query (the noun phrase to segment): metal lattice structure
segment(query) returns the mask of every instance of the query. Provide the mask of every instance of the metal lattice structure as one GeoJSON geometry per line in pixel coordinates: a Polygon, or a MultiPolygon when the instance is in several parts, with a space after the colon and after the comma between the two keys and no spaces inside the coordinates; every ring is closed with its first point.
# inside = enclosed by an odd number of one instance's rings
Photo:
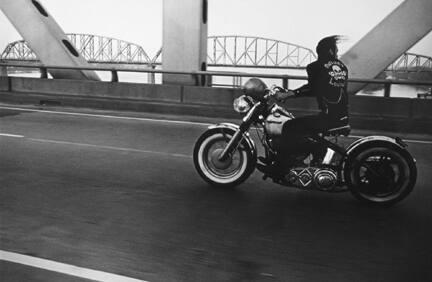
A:
{"type": "Polygon", "coordinates": [[[315,53],[310,49],[290,43],[266,38],[245,36],[212,36],[208,38],[208,64],[216,66],[253,67],[278,68],[302,68],[316,59],[315,53]]]}
{"type": "MultiPolygon", "coordinates": [[[[112,38],[87,34],[67,34],[70,41],[81,55],[90,63],[111,63],[134,64],[150,64],[151,60],[143,48],[136,44],[112,38]]],[[[9,43],[1,55],[1,60],[38,61],[37,57],[24,40],[9,43]]]]}
{"type": "Polygon", "coordinates": [[[36,55],[30,48],[24,40],[19,40],[21,41],[16,41],[8,44],[5,49],[2,53],[0,57],[0,60],[9,60],[30,61],[37,61],[38,59],[36,55]]]}
{"type": "Polygon", "coordinates": [[[406,53],[401,56],[401,57],[388,67],[388,70],[393,71],[413,71],[432,70],[432,57],[425,56],[411,53],[406,53]]]}
{"type": "MultiPolygon", "coordinates": [[[[305,68],[310,63],[316,59],[316,55],[311,49],[290,43],[261,37],[241,36],[210,36],[208,39],[208,45],[207,62],[209,66],[228,67],[274,68],[305,68]]],[[[161,62],[160,56],[163,50],[160,49],[154,59],[155,64],[161,62]]]]}
{"type": "Polygon", "coordinates": [[[128,63],[141,64],[149,64],[151,60],[148,55],[142,47],[136,44],[112,38],[87,34],[67,34],[71,42],[87,61],[94,62],[123,63],[130,64],[128,63]]]}
{"type": "MultiPolygon", "coordinates": [[[[208,40],[208,66],[231,67],[276,68],[304,68],[308,64],[316,59],[315,53],[310,49],[298,45],[276,40],[259,37],[243,36],[210,36],[208,40]]],[[[89,63],[134,64],[145,65],[152,67],[160,63],[162,50],[161,48],[154,57],[150,58],[143,48],[136,44],[112,38],[87,34],[67,34],[69,40],[89,63]]],[[[405,53],[386,69],[395,72],[432,71],[432,58],[412,53],[405,53]]],[[[36,54],[32,51],[24,40],[9,43],[0,56],[0,60],[9,61],[38,61],[36,54]]]]}

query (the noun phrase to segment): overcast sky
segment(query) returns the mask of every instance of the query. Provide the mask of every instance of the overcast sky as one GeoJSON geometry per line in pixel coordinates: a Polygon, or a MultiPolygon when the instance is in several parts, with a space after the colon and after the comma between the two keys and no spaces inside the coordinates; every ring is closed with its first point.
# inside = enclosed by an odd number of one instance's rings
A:
{"type": "MultiPolygon", "coordinates": [[[[268,0],[209,0],[209,35],[246,35],[263,37],[280,40],[304,46],[313,49],[320,38],[328,35],[339,34],[347,36],[349,40],[339,47],[342,53],[355,43],[404,0],[268,0]]],[[[66,33],[87,33],[112,37],[136,43],[144,47],[151,58],[162,45],[162,0],[39,0],[57,21],[66,33]]],[[[4,15],[0,12],[0,52],[8,43],[21,38],[4,15]]],[[[432,34],[430,33],[413,48],[411,52],[432,56],[432,34]]]]}

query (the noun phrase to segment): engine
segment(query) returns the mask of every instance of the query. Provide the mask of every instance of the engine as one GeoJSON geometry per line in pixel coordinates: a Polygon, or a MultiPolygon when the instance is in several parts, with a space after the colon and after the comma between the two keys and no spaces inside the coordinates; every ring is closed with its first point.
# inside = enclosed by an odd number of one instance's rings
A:
{"type": "Polygon", "coordinates": [[[325,168],[308,167],[306,168],[296,168],[291,170],[286,176],[286,180],[288,184],[297,187],[305,189],[317,189],[323,191],[332,191],[336,186],[338,180],[337,173],[331,169],[325,168]]]}

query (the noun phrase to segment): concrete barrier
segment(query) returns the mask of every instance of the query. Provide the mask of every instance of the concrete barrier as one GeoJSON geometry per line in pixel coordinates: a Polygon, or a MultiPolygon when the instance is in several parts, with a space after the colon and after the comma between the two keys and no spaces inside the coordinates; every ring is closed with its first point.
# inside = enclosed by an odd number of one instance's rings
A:
{"type": "Polygon", "coordinates": [[[351,96],[349,99],[350,115],[358,115],[372,117],[377,117],[398,118],[405,119],[410,118],[411,109],[411,105],[412,99],[406,98],[390,98],[378,97],[356,96],[351,96]]]}
{"type": "Polygon", "coordinates": [[[9,84],[9,78],[4,76],[0,76],[0,91],[7,91],[11,90],[8,88],[10,87],[9,84]]]}
{"type": "Polygon", "coordinates": [[[11,78],[11,91],[29,93],[41,93],[63,95],[73,95],[97,97],[135,99],[157,101],[176,102],[181,103],[181,86],[144,84],[132,83],[99,82],[91,81],[62,80],[31,78],[11,78]]]}
{"type": "Polygon", "coordinates": [[[412,118],[415,119],[428,119],[432,120],[432,99],[414,99],[412,105],[412,118]]]}
{"type": "Polygon", "coordinates": [[[240,90],[236,89],[220,88],[196,87],[184,86],[183,91],[183,98],[182,102],[192,104],[212,105],[225,106],[232,106],[234,98],[242,94],[240,90]]]}
{"type": "MultiPolygon", "coordinates": [[[[0,77],[0,101],[19,103],[46,104],[52,103],[57,105],[154,112],[228,118],[240,117],[232,110],[232,103],[234,98],[243,93],[237,89],[166,85],[155,85],[131,83],[123,83],[101,82],[12,77],[0,77]]],[[[350,96],[350,107],[351,123],[354,128],[385,130],[396,132],[411,132],[432,134],[432,100],[422,99],[392,98],[360,96],[350,96]]],[[[315,98],[287,99],[286,108],[297,116],[300,116],[319,112],[315,98]]]]}

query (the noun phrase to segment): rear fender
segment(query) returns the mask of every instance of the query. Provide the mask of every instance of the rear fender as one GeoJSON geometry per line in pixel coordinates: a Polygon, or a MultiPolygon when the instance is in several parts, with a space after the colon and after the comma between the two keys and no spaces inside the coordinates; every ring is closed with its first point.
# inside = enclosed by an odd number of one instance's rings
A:
{"type": "Polygon", "coordinates": [[[371,145],[374,143],[378,145],[378,144],[394,146],[400,147],[401,149],[405,149],[407,146],[399,137],[393,138],[385,136],[367,136],[369,137],[364,137],[357,140],[350,145],[347,149],[347,155],[349,156],[353,152],[366,145],[371,145]]]}
{"type": "Polygon", "coordinates": [[[378,146],[392,148],[400,152],[407,158],[412,159],[415,164],[415,159],[411,155],[406,149],[407,145],[398,137],[394,138],[385,136],[369,136],[367,137],[361,138],[352,143],[347,149],[345,159],[342,167],[342,171],[346,172],[344,171],[350,166],[352,162],[355,158],[358,153],[368,148],[372,147],[376,147],[378,146]]]}

